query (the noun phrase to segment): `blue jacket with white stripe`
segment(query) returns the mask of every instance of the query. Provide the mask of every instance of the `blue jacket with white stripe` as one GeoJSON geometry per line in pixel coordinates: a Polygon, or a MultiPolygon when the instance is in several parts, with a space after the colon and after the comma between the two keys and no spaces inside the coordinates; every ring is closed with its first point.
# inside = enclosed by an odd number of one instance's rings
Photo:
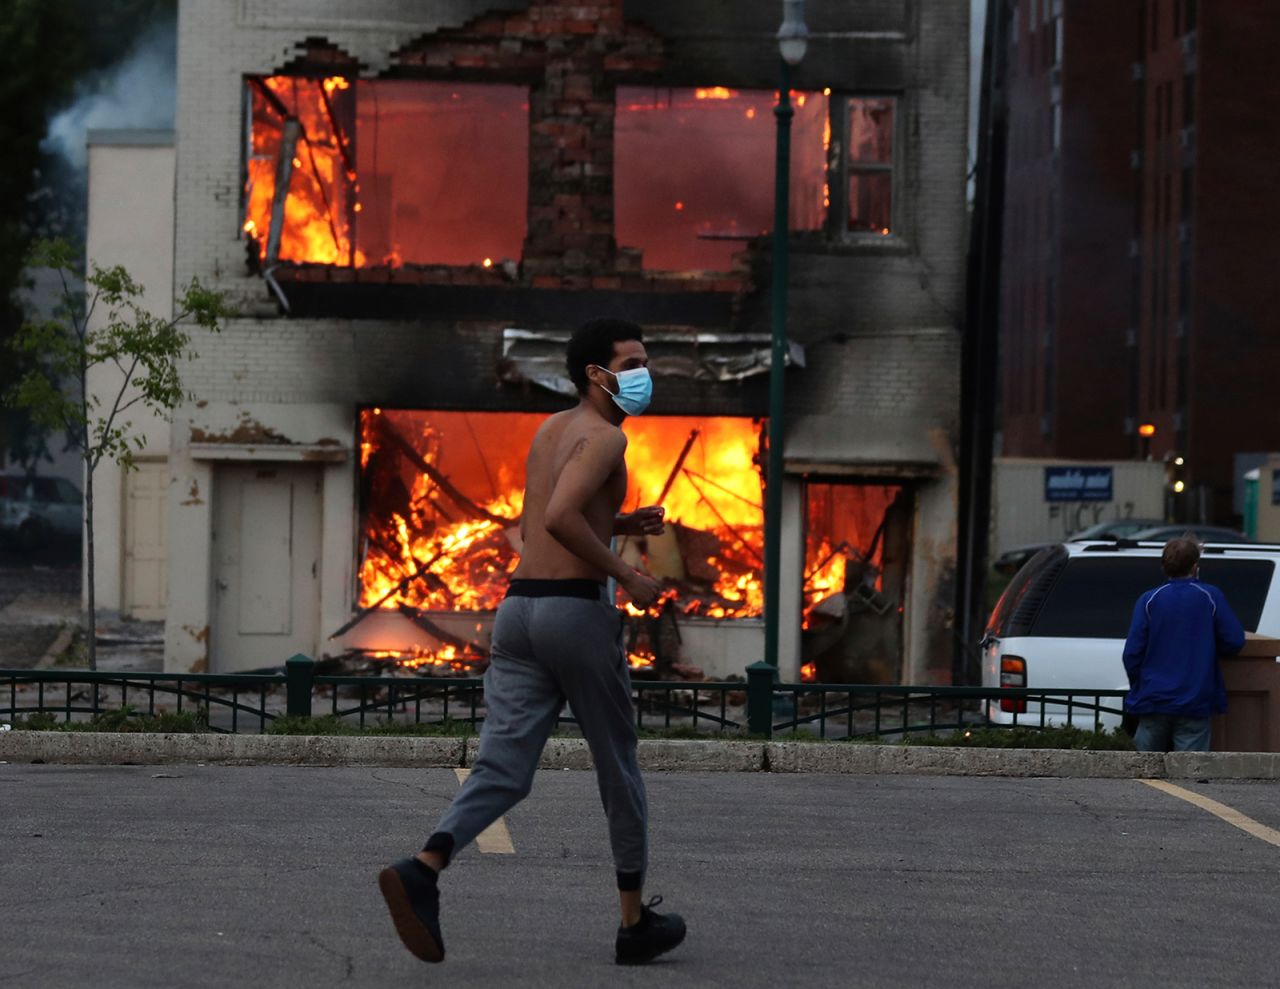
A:
{"type": "Polygon", "coordinates": [[[1124,708],[1133,715],[1156,714],[1201,718],[1226,710],[1226,693],[1217,658],[1237,654],[1244,644],[1245,634],[1220,589],[1193,578],[1178,578],[1143,594],[1136,604],[1124,651],[1124,662],[1130,685],[1124,708]]]}

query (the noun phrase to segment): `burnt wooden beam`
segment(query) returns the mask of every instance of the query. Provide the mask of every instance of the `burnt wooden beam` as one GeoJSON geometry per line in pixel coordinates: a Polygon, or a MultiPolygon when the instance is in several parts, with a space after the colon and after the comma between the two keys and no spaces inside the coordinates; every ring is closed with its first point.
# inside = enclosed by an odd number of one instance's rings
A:
{"type": "Polygon", "coordinates": [[[268,266],[272,265],[278,260],[285,217],[285,208],[293,169],[297,143],[302,133],[301,123],[297,118],[289,117],[285,120],[282,130],[281,142],[277,159],[270,225],[268,234],[266,250],[266,262],[268,266]]]}
{"type": "Polygon", "coordinates": [[[453,485],[446,475],[436,467],[428,462],[384,417],[379,417],[379,427],[383,435],[397,447],[402,453],[407,458],[424,473],[459,507],[475,518],[492,522],[506,527],[514,524],[516,520],[493,514],[474,502],[453,485]]]}
{"type": "Polygon", "coordinates": [[[419,610],[408,605],[401,605],[399,610],[402,615],[407,618],[424,631],[445,645],[451,645],[458,649],[471,651],[477,653],[484,653],[483,649],[475,642],[455,635],[442,628],[419,610]]]}

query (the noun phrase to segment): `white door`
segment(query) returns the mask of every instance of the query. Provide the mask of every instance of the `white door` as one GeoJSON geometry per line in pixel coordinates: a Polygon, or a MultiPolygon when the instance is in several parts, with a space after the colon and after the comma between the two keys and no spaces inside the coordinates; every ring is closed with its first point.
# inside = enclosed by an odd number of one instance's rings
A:
{"type": "Polygon", "coordinates": [[[137,463],[136,470],[125,472],[124,613],[136,619],[152,621],[164,619],[167,602],[167,504],[169,469],[166,461],[145,461],[137,463]]]}
{"type": "Polygon", "coordinates": [[[235,466],[219,467],[215,473],[213,551],[214,583],[214,615],[211,651],[213,672],[230,672],[279,666],[296,653],[314,656],[318,645],[321,525],[321,473],[318,468],[302,466],[235,466]]]}

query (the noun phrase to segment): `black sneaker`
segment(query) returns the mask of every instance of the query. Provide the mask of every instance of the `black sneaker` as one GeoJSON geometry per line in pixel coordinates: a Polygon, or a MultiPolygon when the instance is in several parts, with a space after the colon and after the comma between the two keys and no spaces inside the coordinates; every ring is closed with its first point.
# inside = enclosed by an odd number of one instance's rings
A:
{"type": "Polygon", "coordinates": [[[390,911],[391,917],[399,937],[411,953],[425,962],[441,962],[444,958],[445,951],[439,923],[439,897],[436,872],[414,857],[399,861],[381,871],[378,878],[379,887],[390,911]]]}
{"type": "Polygon", "coordinates": [[[651,909],[662,902],[662,896],[654,896],[647,905],[643,905],[640,922],[632,926],[619,928],[616,941],[616,964],[643,964],[676,947],[685,939],[686,925],[682,918],[675,914],[661,915],[651,909]]]}

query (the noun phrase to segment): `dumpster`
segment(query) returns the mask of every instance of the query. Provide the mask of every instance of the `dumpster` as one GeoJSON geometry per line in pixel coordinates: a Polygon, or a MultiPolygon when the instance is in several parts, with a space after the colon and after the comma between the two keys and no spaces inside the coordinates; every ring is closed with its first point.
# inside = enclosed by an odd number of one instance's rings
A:
{"type": "Polygon", "coordinates": [[[1245,645],[1238,656],[1220,660],[1227,696],[1227,712],[1213,718],[1211,737],[1213,751],[1258,752],[1280,752],[1280,661],[1280,639],[1247,633],[1245,645]]]}

